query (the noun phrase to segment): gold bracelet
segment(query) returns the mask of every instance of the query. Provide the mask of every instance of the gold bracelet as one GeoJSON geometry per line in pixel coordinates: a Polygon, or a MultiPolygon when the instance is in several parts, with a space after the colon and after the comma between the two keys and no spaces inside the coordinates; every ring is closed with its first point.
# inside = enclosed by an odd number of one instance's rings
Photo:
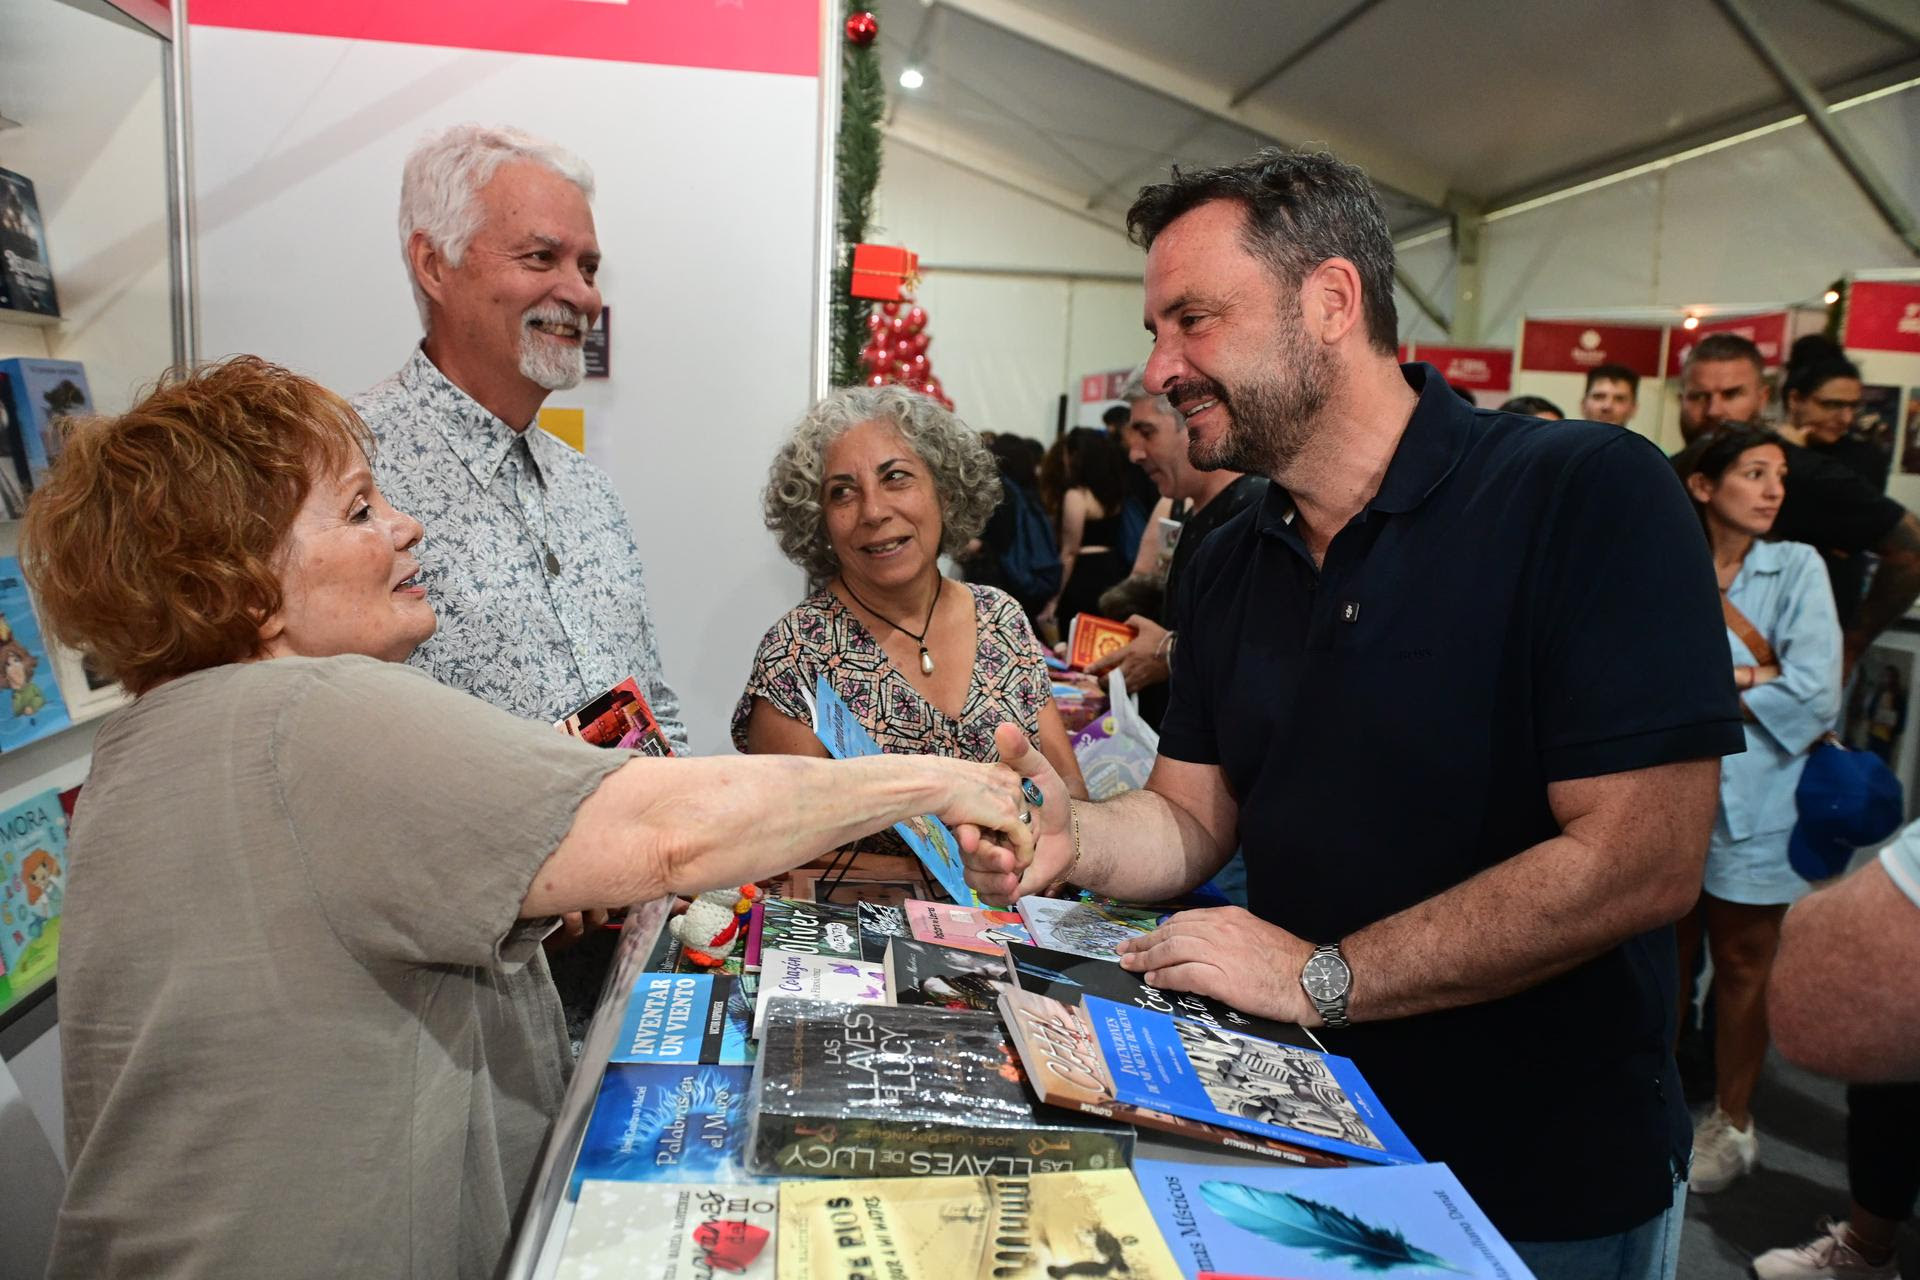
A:
{"type": "Polygon", "coordinates": [[[1081,860],[1082,847],[1080,821],[1077,806],[1070,796],[1068,800],[1071,831],[1074,853],[1071,861],[1060,877],[1058,883],[1066,884],[1081,860]]]}

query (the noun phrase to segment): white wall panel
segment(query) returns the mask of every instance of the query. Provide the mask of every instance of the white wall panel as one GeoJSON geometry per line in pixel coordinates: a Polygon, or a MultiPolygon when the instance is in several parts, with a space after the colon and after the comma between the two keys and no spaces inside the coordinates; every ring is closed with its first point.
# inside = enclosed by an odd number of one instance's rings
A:
{"type": "Polygon", "coordinates": [[[800,582],[760,523],[757,495],[778,437],[806,409],[809,373],[817,79],[501,53],[199,27],[192,34],[203,351],[210,356],[246,350],[278,360],[351,394],[394,371],[420,336],[394,229],[403,156],[426,131],[468,119],[515,125],[569,144],[595,167],[599,189],[594,211],[605,260],[601,283],[613,313],[612,376],[551,397],[548,405],[585,407],[589,455],[609,471],[628,506],[640,541],[669,679],[682,694],[696,751],[726,750],[725,726],[761,633],[800,593],[800,582]]]}

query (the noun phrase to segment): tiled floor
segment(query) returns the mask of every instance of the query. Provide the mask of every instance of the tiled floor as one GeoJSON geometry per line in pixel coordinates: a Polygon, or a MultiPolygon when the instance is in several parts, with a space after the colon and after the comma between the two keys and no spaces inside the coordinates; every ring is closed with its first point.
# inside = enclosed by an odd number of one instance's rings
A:
{"type": "MultiPolygon", "coordinates": [[[[1684,1280],[1731,1280],[1748,1275],[1748,1261],[1760,1251],[1810,1238],[1824,1215],[1844,1216],[1848,1202],[1845,1166],[1845,1098],[1843,1086],[1792,1067],[1772,1055],[1753,1104],[1761,1142],[1758,1170],[1747,1178],[1714,1196],[1689,1196],[1686,1228],[1682,1238],[1679,1274],[1684,1280]]],[[[1920,1280],[1920,1239],[1909,1226],[1901,1245],[1902,1274],[1909,1280],[1920,1280]]]]}

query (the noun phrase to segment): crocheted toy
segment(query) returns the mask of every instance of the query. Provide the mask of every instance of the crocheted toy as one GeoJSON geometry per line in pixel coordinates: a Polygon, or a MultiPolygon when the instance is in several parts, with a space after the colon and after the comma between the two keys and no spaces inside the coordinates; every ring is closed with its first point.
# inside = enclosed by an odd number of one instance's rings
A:
{"type": "Polygon", "coordinates": [[[743,922],[762,892],[756,884],[746,884],[733,888],[717,889],[700,894],[670,926],[670,933],[681,944],[684,957],[693,964],[705,968],[718,968],[734,950],[741,938],[743,922]]]}

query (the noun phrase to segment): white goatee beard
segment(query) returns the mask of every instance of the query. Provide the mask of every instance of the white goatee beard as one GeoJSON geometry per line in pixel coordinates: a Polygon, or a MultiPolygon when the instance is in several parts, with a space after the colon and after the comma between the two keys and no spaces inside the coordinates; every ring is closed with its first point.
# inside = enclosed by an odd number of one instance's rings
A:
{"type": "Polygon", "coordinates": [[[569,348],[547,343],[536,331],[530,328],[523,330],[518,367],[523,376],[549,391],[567,390],[576,386],[584,376],[584,349],[579,346],[569,348]]]}

